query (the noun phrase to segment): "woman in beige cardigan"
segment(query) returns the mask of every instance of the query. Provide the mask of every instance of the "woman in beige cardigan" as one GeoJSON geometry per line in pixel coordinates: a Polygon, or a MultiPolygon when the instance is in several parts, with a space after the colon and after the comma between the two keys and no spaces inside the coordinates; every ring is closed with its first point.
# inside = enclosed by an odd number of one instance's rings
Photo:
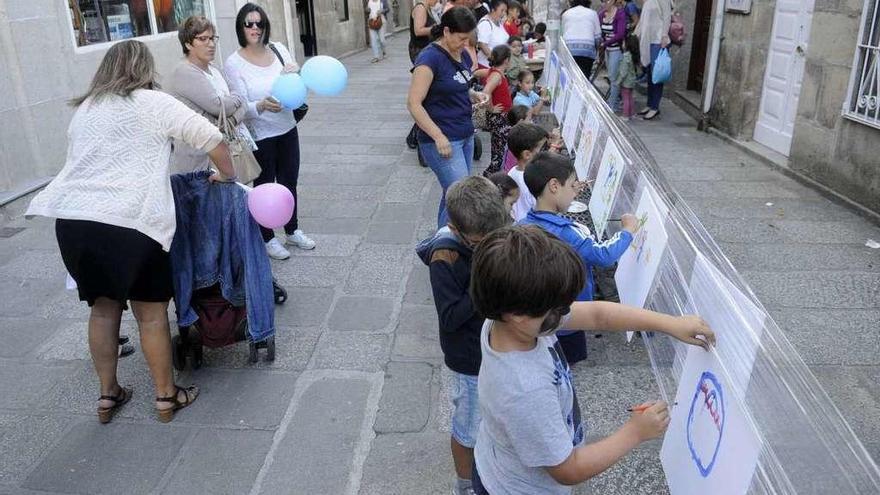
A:
{"type": "MultiPolygon", "coordinates": [[[[203,16],[191,16],[182,23],[178,31],[178,35],[185,58],[180,61],[174,69],[165,89],[176,98],[214,123],[225,109],[228,118],[238,124],[237,129],[255,149],[251,135],[244,124],[240,124],[247,110],[247,102],[243,97],[231,93],[222,72],[212,65],[215,56],[218,37],[213,24],[203,16]]],[[[172,173],[183,173],[210,168],[211,163],[206,153],[175,140],[172,156],[172,173]]],[[[267,108],[279,105],[267,100],[258,104],[267,108]]]]}

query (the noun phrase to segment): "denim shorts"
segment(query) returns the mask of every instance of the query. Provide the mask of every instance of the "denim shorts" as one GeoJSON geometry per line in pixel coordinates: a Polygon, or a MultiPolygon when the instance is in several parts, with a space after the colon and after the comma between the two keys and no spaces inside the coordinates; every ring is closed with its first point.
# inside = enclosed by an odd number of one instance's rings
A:
{"type": "Polygon", "coordinates": [[[481,419],[478,399],[477,376],[466,375],[451,371],[450,385],[453,408],[451,429],[453,438],[461,445],[468,448],[474,448],[481,419]]]}

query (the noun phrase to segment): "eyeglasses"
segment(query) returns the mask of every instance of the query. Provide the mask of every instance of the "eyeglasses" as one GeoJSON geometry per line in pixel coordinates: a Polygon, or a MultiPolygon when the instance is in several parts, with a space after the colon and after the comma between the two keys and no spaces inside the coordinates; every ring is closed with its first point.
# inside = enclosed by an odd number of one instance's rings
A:
{"type": "Polygon", "coordinates": [[[539,329],[539,334],[549,334],[560,328],[568,319],[567,317],[570,312],[570,306],[565,306],[550,310],[544,318],[539,329]]]}
{"type": "Polygon", "coordinates": [[[216,43],[220,38],[219,36],[215,35],[213,36],[197,36],[193,39],[198,40],[203,43],[207,43],[212,41],[216,43]]]}
{"type": "Polygon", "coordinates": [[[265,24],[262,20],[260,21],[245,21],[243,25],[244,25],[245,28],[253,29],[254,28],[263,29],[265,25],[265,24]]]}

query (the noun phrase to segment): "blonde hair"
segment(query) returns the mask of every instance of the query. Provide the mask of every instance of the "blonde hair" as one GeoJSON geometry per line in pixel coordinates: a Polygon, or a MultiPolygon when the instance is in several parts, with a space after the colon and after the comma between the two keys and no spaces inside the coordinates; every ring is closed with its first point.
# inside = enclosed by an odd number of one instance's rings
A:
{"type": "Polygon", "coordinates": [[[96,100],[112,95],[127,97],[136,89],[158,89],[157,76],[153,57],[146,45],[140,41],[132,40],[127,40],[113,45],[105,55],[86,93],[71,100],[70,104],[76,108],[89,98],[96,100]]]}

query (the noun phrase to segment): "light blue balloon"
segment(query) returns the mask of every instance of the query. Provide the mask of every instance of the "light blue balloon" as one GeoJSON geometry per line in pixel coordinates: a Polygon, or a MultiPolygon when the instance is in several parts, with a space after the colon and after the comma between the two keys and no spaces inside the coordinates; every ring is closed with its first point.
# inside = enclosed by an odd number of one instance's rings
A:
{"type": "Polygon", "coordinates": [[[277,99],[286,109],[295,109],[300,107],[306,101],[307,93],[307,89],[300,75],[291,73],[280,75],[273,84],[271,91],[271,95],[277,99]]]}
{"type": "Polygon", "coordinates": [[[301,69],[300,73],[305,84],[309,89],[317,94],[325,96],[334,96],[339,94],[346,88],[348,75],[345,66],[338,60],[332,57],[320,55],[311,58],[305,62],[301,69]]]}

